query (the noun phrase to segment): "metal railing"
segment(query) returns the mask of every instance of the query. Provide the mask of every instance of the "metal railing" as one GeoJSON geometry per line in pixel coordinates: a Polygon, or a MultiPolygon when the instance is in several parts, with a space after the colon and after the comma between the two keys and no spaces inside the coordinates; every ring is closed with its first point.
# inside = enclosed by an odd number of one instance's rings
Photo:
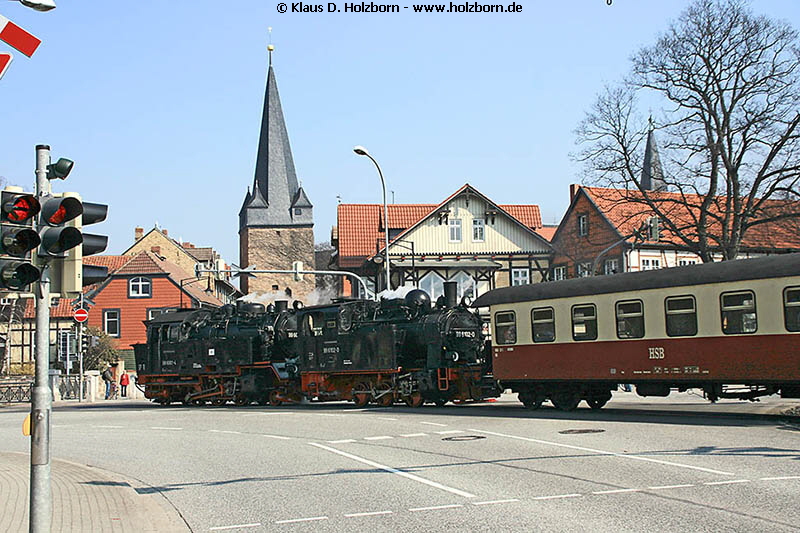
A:
{"type": "Polygon", "coordinates": [[[0,383],[0,403],[29,402],[31,401],[31,393],[33,385],[33,381],[25,380],[2,380],[0,383]]]}
{"type": "MultiPolygon", "coordinates": [[[[63,376],[60,376],[58,388],[59,390],[61,400],[69,400],[80,399],[80,376],[76,375],[63,376]]],[[[84,380],[83,386],[84,388],[84,392],[83,396],[84,398],[88,397],[88,380],[84,380]]]]}

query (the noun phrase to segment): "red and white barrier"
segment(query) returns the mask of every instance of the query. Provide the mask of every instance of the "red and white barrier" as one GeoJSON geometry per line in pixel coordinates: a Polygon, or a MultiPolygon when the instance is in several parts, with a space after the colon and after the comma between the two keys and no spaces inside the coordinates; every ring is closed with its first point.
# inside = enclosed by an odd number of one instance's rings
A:
{"type": "Polygon", "coordinates": [[[25,55],[31,57],[42,41],[0,14],[0,40],[6,43],[25,55]]]}

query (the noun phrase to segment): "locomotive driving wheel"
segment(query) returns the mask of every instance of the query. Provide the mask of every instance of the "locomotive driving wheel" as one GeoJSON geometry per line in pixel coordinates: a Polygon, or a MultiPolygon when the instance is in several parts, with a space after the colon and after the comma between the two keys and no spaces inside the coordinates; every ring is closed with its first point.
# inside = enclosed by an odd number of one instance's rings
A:
{"type": "Polygon", "coordinates": [[[359,383],[352,388],[352,399],[356,407],[360,408],[366,406],[369,402],[371,395],[371,386],[367,383],[361,382],[363,383],[359,383]]]}
{"type": "Polygon", "coordinates": [[[279,406],[283,403],[280,392],[277,390],[272,390],[269,395],[269,403],[270,405],[275,407],[279,406]]]}
{"type": "Polygon", "coordinates": [[[420,392],[415,392],[403,398],[405,402],[409,407],[416,408],[421,407],[424,403],[424,398],[420,392]]]}
{"type": "Polygon", "coordinates": [[[386,382],[380,382],[376,387],[377,391],[376,398],[376,402],[379,406],[384,407],[389,407],[393,404],[394,400],[394,395],[391,384],[386,382]]]}

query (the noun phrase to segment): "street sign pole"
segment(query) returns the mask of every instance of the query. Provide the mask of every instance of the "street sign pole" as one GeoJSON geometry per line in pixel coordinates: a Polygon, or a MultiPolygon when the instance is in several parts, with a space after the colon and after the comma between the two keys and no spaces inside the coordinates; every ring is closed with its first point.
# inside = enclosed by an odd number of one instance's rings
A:
{"type": "MultiPolygon", "coordinates": [[[[83,341],[84,337],[83,334],[84,322],[78,322],[78,347],[79,369],[79,403],[83,401],[84,377],[84,369],[83,365],[84,359],[84,350],[88,347],[83,345],[83,341]]],[[[84,309],[83,291],[81,292],[80,297],[79,309],[84,309]]]]}

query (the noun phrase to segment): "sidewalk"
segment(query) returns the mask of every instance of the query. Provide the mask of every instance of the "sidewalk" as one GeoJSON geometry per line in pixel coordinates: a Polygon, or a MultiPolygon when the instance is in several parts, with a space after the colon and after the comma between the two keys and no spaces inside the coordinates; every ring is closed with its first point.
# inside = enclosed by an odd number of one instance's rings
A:
{"type": "MultiPolygon", "coordinates": [[[[53,509],[52,532],[185,532],[190,530],[178,514],[163,497],[140,483],[123,479],[108,471],[51,458],[51,480],[53,509]]],[[[28,454],[5,452],[0,453],[0,532],[28,532],[30,460],[28,454]]]]}

